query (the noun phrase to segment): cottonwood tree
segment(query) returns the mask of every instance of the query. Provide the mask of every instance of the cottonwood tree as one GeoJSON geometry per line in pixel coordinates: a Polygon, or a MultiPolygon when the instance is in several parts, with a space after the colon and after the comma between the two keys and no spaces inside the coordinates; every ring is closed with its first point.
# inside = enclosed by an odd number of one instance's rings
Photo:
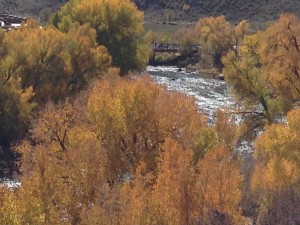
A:
{"type": "Polygon", "coordinates": [[[300,27],[300,20],[294,14],[282,14],[279,19],[264,32],[259,50],[261,57],[261,61],[264,66],[264,78],[272,88],[278,96],[283,97],[288,103],[292,104],[300,99],[300,27]]]}
{"type": "Polygon", "coordinates": [[[13,72],[16,67],[14,62],[16,55],[12,55],[8,56],[9,47],[6,43],[7,38],[8,34],[1,30],[0,31],[0,98],[0,113],[1,117],[0,124],[0,146],[4,147],[8,147],[12,142],[17,140],[23,136],[27,129],[27,127],[30,121],[32,111],[36,105],[33,101],[34,95],[32,87],[30,86],[23,88],[19,77],[14,76],[13,72]]]}
{"type": "Polygon", "coordinates": [[[223,60],[224,66],[223,72],[226,80],[232,87],[233,93],[238,103],[240,103],[240,109],[236,112],[242,115],[247,124],[249,120],[249,125],[251,125],[250,130],[263,126],[265,124],[270,123],[274,120],[274,116],[282,111],[281,101],[273,97],[272,93],[273,93],[263,75],[263,69],[261,63],[261,58],[257,51],[259,46],[260,35],[258,34],[245,37],[244,44],[239,50],[239,56],[236,56],[233,51],[229,52],[223,60]]]}
{"type": "Polygon", "coordinates": [[[244,36],[249,32],[249,24],[247,21],[243,20],[235,26],[233,26],[228,22],[224,16],[220,16],[216,17],[205,17],[199,20],[195,25],[195,29],[198,34],[199,40],[201,46],[201,50],[206,52],[212,55],[213,59],[214,66],[221,70],[223,66],[221,59],[225,55],[231,50],[234,50],[235,54],[238,55],[238,50],[239,46],[243,41],[244,36]]]}
{"type": "Polygon", "coordinates": [[[71,103],[67,103],[61,106],[48,105],[42,113],[37,121],[33,126],[31,140],[25,141],[18,146],[16,150],[22,154],[21,170],[23,174],[21,178],[22,186],[16,190],[15,195],[21,209],[19,216],[24,223],[35,224],[61,224],[66,222],[70,224],[81,224],[82,220],[82,214],[92,207],[100,198],[101,189],[106,183],[106,156],[94,132],[90,130],[88,126],[84,126],[79,123],[75,123],[76,119],[76,112],[71,103]]]}
{"type": "Polygon", "coordinates": [[[182,224],[186,225],[195,224],[198,218],[196,216],[196,200],[197,202],[195,191],[195,170],[193,162],[192,151],[188,149],[186,149],[173,139],[167,139],[163,147],[163,151],[160,157],[160,161],[158,165],[158,173],[156,182],[153,193],[154,204],[158,205],[159,210],[158,215],[160,217],[164,224],[170,224],[178,225],[182,224]]]}
{"type": "Polygon", "coordinates": [[[153,174],[148,172],[145,163],[141,162],[137,167],[136,171],[133,175],[134,177],[132,180],[130,179],[127,180],[120,190],[120,223],[126,225],[139,225],[154,224],[157,219],[157,215],[158,209],[155,209],[152,198],[152,187],[154,182],[154,178],[153,174]]]}
{"type": "Polygon", "coordinates": [[[299,37],[299,23],[297,18],[290,14],[283,14],[279,19],[265,31],[262,31],[250,36],[246,36],[243,45],[239,49],[238,56],[231,51],[223,60],[224,67],[223,71],[226,81],[233,87],[233,91],[239,102],[242,103],[240,112],[245,118],[245,122],[251,126],[251,129],[263,126],[275,122],[287,113],[299,99],[299,95],[298,91],[299,87],[299,53],[298,49],[299,37]]]}
{"type": "Polygon", "coordinates": [[[143,22],[143,13],[139,11],[135,5],[129,0],[80,0],[72,0],[65,4],[58,13],[54,15],[52,24],[64,32],[68,32],[72,23],[77,22],[81,24],[81,25],[89,23],[97,32],[97,43],[106,47],[113,60],[113,65],[120,68],[123,75],[132,70],[140,70],[144,69],[151,53],[148,37],[145,34],[142,22],[143,22]]]}
{"type": "Polygon", "coordinates": [[[199,163],[198,168],[199,172],[196,176],[197,183],[196,188],[198,208],[198,216],[201,224],[246,224],[246,222],[242,215],[240,206],[241,200],[241,186],[243,178],[240,173],[240,165],[237,157],[223,145],[219,145],[209,151],[199,163]]]}
{"type": "Polygon", "coordinates": [[[222,64],[221,59],[222,55],[228,51],[232,48],[234,44],[233,39],[233,28],[223,15],[218,17],[206,17],[199,20],[195,25],[195,29],[199,36],[199,40],[202,47],[204,49],[212,54],[214,62],[214,66],[218,67],[220,69],[222,68],[222,64]]]}
{"type": "Polygon", "coordinates": [[[94,86],[88,102],[88,112],[91,123],[95,125],[96,131],[99,139],[107,151],[108,157],[111,164],[110,170],[113,176],[121,178],[127,172],[133,173],[135,167],[143,160],[146,164],[148,169],[154,169],[156,164],[155,157],[160,153],[162,144],[164,143],[167,137],[171,137],[187,147],[192,147],[196,141],[205,121],[203,115],[199,113],[194,101],[195,100],[176,92],[169,92],[161,86],[154,83],[150,78],[137,78],[129,80],[123,80],[121,79],[101,81],[94,86]]]}
{"type": "Polygon", "coordinates": [[[300,198],[299,194],[300,186],[300,171],[299,138],[300,110],[293,110],[287,114],[287,123],[283,124],[276,124],[269,126],[263,134],[256,140],[255,147],[255,156],[258,161],[251,181],[253,190],[259,199],[258,224],[267,224],[274,223],[278,224],[299,223],[300,220],[299,215],[300,211],[299,210],[300,198]]]}
{"type": "Polygon", "coordinates": [[[88,25],[79,26],[79,24],[74,24],[70,29],[68,34],[64,34],[56,29],[49,27],[42,29],[33,25],[33,27],[23,27],[17,31],[9,32],[3,42],[7,49],[7,53],[4,56],[0,66],[2,73],[20,80],[22,88],[32,87],[35,94],[35,100],[40,103],[49,100],[57,101],[69,96],[73,95],[83,88],[91,79],[98,77],[110,67],[111,59],[106,50],[103,46],[97,46],[95,41],[96,35],[95,31],[88,25]]]}

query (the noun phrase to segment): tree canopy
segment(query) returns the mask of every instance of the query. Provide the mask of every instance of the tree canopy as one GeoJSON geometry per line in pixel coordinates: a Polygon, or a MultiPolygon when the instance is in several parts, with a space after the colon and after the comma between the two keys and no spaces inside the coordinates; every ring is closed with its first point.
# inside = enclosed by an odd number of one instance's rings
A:
{"type": "Polygon", "coordinates": [[[82,25],[85,24],[90,24],[90,26],[96,30],[97,38],[96,36],[97,43],[106,47],[113,60],[113,65],[119,67],[123,75],[132,70],[137,70],[138,71],[144,69],[150,55],[150,44],[143,29],[143,15],[130,0],[71,0],[62,7],[52,18],[52,24],[60,30],[64,32],[68,32],[72,24],[76,22],[82,25]]]}

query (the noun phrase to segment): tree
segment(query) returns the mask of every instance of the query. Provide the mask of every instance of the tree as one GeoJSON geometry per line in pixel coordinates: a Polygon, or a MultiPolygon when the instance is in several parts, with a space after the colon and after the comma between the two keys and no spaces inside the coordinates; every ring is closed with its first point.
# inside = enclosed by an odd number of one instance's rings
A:
{"type": "Polygon", "coordinates": [[[93,211],[92,206],[97,204],[99,200],[101,191],[106,184],[106,155],[97,139],[96,134],[85,125],[77,120],[79,116],[71,103],[66,103],[61,106],[48,105],[33,126],[31,137],[30,141],[24,141],[17,147],[17,151],[22,154],[21,168],[23,175],[21,179],[22,185],[16,192],[16,196],[19,206],[22,210],[19,215],[24,223],[33,224],[61,224],[65,222],[72,224],[81,224],[84,213],[89,209],[93,211]]]}
{"type": "Polygon", "coordinates": [[[173,10],[166,10],[164,13],[164,18],[165,22],[169,23],[170,25],[175,18],[175,14],[173,10]]]}
{"type": "Polygon", "coordinates": [[[219,145],[209,151],[199,163],[199,173],[196,179],[197,181],[196,188],[198,196],[198,216],[202,224],[246,224],[246,222],[242,216],[240,207],[241,197],[241,186],[243,178],[242,177],[239,170],[239,160],[229,151],[223,145],[219,145]]]}
{"type": "MultiPolygon", "coordinates": [[[[0,31],[0,113],[1,117],[0,124],[0,146],[7,148],[12,142],[17,140],[23,136],[26,131],[28,125],[30,121],[32,111],[36,105],[33,101],[34,95],[33,90],[31,86],[25,87],[27,88],[22,88],[21,82],[19,78],[13,76],[13,69],[15,68],[14,61],[14,55],[8,56],[9,46],[5,44],[7,39],[8,34],[1,30],[0,31]]],[[[7,157],[4,154],[3,158],[7,157]]]]}
{"type": "Polygon", "coordinates": [[[125,80],[117,79],[97,82],[94,87],[88,101],[88,112],[91,123],[95,125],[97,134],[103,145],[107,150],[108,157],[111,164],[110,170],[114,178],[121,178],[124,174],[133,172],[140,161],[144,161],[148,169],[152,170],[156,167],[155,157],[160,153],[162,145],[168,137],[172,138],[187,147],[193,146],[204,124],[204,119],[203,115],[199,113],[193,99],[189,98],[182,94],[168,91],[148,78],[135,78],[137,79],[125,80]]]}
{"type": "Polygon", "coordinates": [[[213,57],[214,65],[221,70],[222,66],[221,57],[232,48],[234,44],[233,39],[233,27],[226,20],[224,16],[220,16],[218,17],[206,17],[201,19],[196,23],[195,28],[199,35],[200,45],[201,43],[202,48],[211,53],[213,57]]]}
{"type": "Polygon", "coordinates": [[[240,23],[235,26],[234,30],[235,42],[235,47],[234,45],[236,55],[238,55],[238,49],[240,45],[240,41],[241,42],[243,41],[245,36],[248,32],[249,30],[249,26],[250,26],[248,22],[246,20],[242,20],[240,23]]]}
{"type": "Polygon", "coordinates": [[[261,32],[253,35],[245,37],[244,45],[239,48],[239,54],[238,56],[232,51],[228,53],[226,57],[223,58],[224,67],[223,72],[226,80],[232,88],[232,91],[238,103],[240,103],[240,108],[235,112],[241,115],[245,123],[247,130],[252,132],[263,127],[265,125],[273,122],[286,111],[286,106],[285,101],[275,95],[274,91],[267,82],[264,77],[264,67],[261,61],[261,57],[258,51],[260,46],[261,32]]]}
{"type": "Polygon", "coordinates": [[[106,47],[113,60],[113,65],[118,67],[121,69],[121,73],[124,74],[131,70],[140,70],[144,69],[151,53],[147,35],[145,35],[142,22],[143,22],[143,14],[137,10],[136,6],[129,0],[79,0],[72,0],[65,4],[57,14],[53,18],[52,23],[62,31],[66,32],[69,30],[72,23],[77,22],[82,25],[88,23],[97,31],[97,43],[106,47]]]}
{"type": "Polygon", "coordinates": [[[259,198],[259,212],[258,216],[259,224],[269,224],[276,221],[276,224],[285,224],[300,221],[299,214],[299,208],[300,198],[299,194],[300,186],[300,169],[299,138],[300,110],[293,110],[287,114],[287,123],[281,124],[274,124],[268,127],[264,133],[255,141],[255,156],[258,161],[251,181],[253,190],[259,198]]]}
{"type": "Polygon", "coordinates": [[[54,10],[48,7],[45,8],[43,8],[39,13],[39,18],[41,23],[44,24],[48,23],[52,16],[54,12],[52,11],[54,10]]]}
{"type": "Polygon", "coordinates": [[[275,122],[288,112],[299,99],[299,59],[298,42],[299,44],[299,24],[298,20],[295,16],[288,14],[283,14],[276,23],[270,26],[267,30],[245,37],[244,45],[240,47],[237,55],[230,51],[223,60],[224,68],[223,72],[226,80],[233,87],[233,91],[243,105],[240,113],[245,115],[246,120],[249,120],[248,124],[252,124],[250,128],[260,127],[275,122]]]}
{"type": "Polygon", "coordinates": [[[158,166],[158,173],[156,182],[153,193],[154,203],[159,206],[159,216],[162,218],[163,224],[176,225],[184,224],[185,225],[195,224],[198,218],[195,215],[197,211],[196,210],[195,204],[197,200],[195,194],[195,173],[192,154],[192,150],[186,149],[173,139],[167,139],[163,147],[163,152],[160,156],[160,160],[158,166]]]}
{"type": "Polygon", "coordinates": [[[264,68],[264,78],[269,83],[276,94],[292,104],[300,99],[300,25],[300,21],[295,15],[289,14],[282,14],[278,20],[264,32],[264,36],[262,37],[261,46],[259,50],[264,68]]]}
{"type": "Polygon", "coordinates": [[[139,225],[154,224],[157,217],[156,212],[151,199],[152,195],[152,188],[154,181],[154,177],[152,173],[148,173],[145,163],[141,162],[137,168],[134,174],[134,178],[126,180],[120,191],[120,204],[121,208],[120,223],[126,225],[139,225]]]}
{"type": "Polygon", "coordinates": [[[88,25],[80,26],[74,23],[67,34],[62,33],[56,29],[49,27],[42,29],[33,25],[29,27],[23,27],[6,35],[3,44],[7,47],[7,51],[0,63],[0,69],[2,74],[8,79],[11,77],[15,79],[20,79],[21,89],[32,87],[35,94],[34,99],[39,103],[45,102],[50,99],[56,101],[63,99],[76,93],[80,90],[93,78],[98,77],[110,67],[111,59],[106,50],[103,46],[96,46],[95,40],[96,36],[95,31],[88,25]]]}
{"type": "Polygon", "coordinates": [[[199,41],[198,38],[198,36],[194,28],[192,27],[188,27],[190,28],[183,28],[179,29],[175,32],[173,36],[174,36],[174,41],[178,42],[180,45],[189,47],[192,45],[197,45],[199,41]]]}

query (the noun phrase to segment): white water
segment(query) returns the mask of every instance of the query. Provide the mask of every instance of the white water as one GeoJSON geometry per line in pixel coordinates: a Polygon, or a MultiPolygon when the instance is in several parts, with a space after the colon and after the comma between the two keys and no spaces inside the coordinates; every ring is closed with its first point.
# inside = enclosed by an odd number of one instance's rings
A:
{"type": "MultiPolygon", "coordinates": [[[[199,111],[203,112],[207,115],[209,124],[213,124],[214,119],[214,115],[217,110],[226,107],[232,107],[236,105],[232,97],[230,96],[229,89],[225,81],[215,79],[210,76],[203,74],[192,73],[188,73],[184,70],[180,71],[177,67],[158,67],[148,66],[147,71],[157,83],[164,85],[168,90],[175,90],[184,93],[189,96],[193,96],[199,108],[199,111]]],[[[252,155],[253,149],[253,142],[244,141],[237,146],[237,151],[245,156],[248,154],[252,155]]],[[[239,123],[240,119],[236,122],[239,123]]]]}
{"type": "Polygon", "coordinates": [[[212,78],[211,76],[203,75],[205,74],[187,73],[185,70],[179,71],[177,67],[158,67],[148,66],[147,70],[151,75],[156,82],[165,86],[169,90],[176,90],[186,94],[194,97],[200,111],[204,112],[209,118],[209,122],[212,122],[214,117],[214,113],[221,108],[233,106],[234,102],[229,93],[228,87],[224,81],[212,78]]]}

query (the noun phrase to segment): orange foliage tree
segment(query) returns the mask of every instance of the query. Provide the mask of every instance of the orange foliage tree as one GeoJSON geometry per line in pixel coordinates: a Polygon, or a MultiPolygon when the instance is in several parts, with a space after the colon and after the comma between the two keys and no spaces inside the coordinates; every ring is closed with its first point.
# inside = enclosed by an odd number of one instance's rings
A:
{"type": "Polygon", "coordinates": [[[148,78],[137,78],[133,80],[119,80],[98,82],[94,87],[88,102],[88,112],[89,118],[95,126],[97,134],[103,145],[107,149],[107,153],[112,166],[110,170],[115,176],[119,177],[126,172],[133,172],[133,168],[142,160],[147,164],[148,168],[155,168],[155,157],[160,153],[161,147],[167,137],[170,137],[178,141],[185,146],[190,147],[195,143],[205,122],[205,118],[198,110],[193,100],[182,94],[168,91],[148,78]]]}
{"type": "Polygon", "coordinates": [[[255,147],[255,156],[258,161],[252,179],[252,187],[254,191],[258,196],[260,201],[258,219],[262,225],[271,223],[282,224],[287,224],[288,221],[299,222],[299,212],[300,197],[299,193],[300,187],[300,169],[299,138],[300,110],[293,110],[287,114],[287,124],[275,124],[268,127],[265,132],[257,139],[255,147]]]}
{"type": "Polygon", "coordinates": [[[276,94],[291,102],[299,101],[300,97],[300,20],[294,14],[282,14],[278,20],[264,32],[259,51],[262,57],[262,62],[264,65],[264,76],[267,81],[275,91],[276,94]]]}
{"type": "Polygon", "coordinates": [[[199,211],[198,211],[200,220],[205,224],[246,224],[246,222],[242,216],[240,207],[241,197],[241,187],[243,179],[240,173],[240,164],[237,157],[223,145],[219,145],[208,152],[205,156],[199,163],[199,173],[197,176],[197,185],[196,189],[198,192],[198,203],[199,211]]]}

